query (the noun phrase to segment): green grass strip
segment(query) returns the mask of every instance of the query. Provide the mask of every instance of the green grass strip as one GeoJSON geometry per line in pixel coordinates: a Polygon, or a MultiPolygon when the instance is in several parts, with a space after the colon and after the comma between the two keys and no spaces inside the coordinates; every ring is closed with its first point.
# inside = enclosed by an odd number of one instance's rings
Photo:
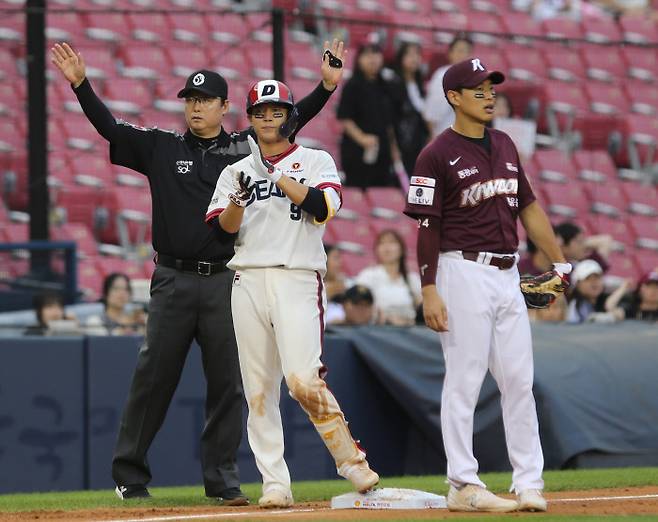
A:
{"type": "MultiPolygon", "coordinates": [[[[149,488],[154,498],[146,500],[125,502],[119,500],[111,489],[90,491],[34,493],[0,495],[0,512],[6,512],[40,510],[65,510],[107,508],[132,506],[165,507],[206,506],[218,505],[214,500],[205,498],[202,486],[185,486],[187,487],[149,488]]],[[[658,484],[658,468],[615,468],[605,469],[551,471],[545,472],[546,491],[563,491],[608,488],[638,487],[658,484]]],[[[293,483],[293,494],[297,502],[319,501],[328,500],[334,496],[351,491],[350,484],[344,480],[328,480],[326,481],[301,481],[293,483]]],[[[407,476],[383,478],[380,487],[395,487],[417,489],[445,495],[448,491],[444,476],[407,476]]],[[[488,473],[481,476],[493,492],[507,492],[511,479],[511,473],[488,473]]],[[[260,484],[243,484],[243,491],[255,503],[260,495],[260,484]]]]}

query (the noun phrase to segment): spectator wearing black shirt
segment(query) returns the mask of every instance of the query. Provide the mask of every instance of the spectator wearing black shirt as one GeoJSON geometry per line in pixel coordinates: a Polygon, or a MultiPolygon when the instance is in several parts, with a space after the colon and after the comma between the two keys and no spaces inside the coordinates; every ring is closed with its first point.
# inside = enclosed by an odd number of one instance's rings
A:
{"type": "Polygon", "coordinates": [[[395,76],[391,82],[391,90],[393,103],[395,136],[402,160],[404,169],[409,176],[413,173],[416,159],[422,148],[426,145],[430,135],[429,128],[422,115],[425,102],[424,76],[422,70],[422,63],[421,48],[417,43],[403,42],[399,48],[393,65],[395,76]]]}
{"type": "MultiPolygon", "coordinates": [[[[137,127],[115,119],[94,92],[86,74],[83,57],[67,44],[56,44],[52,51],[52,61],[70,83],[85,114],[101,136],[109,142],[111,162],[130,168],[147,176],[151,190],[153,241],[157,264],[151,283],[151,293],[145,343],[140,351],[127,402],[120,425],[112,466],[117,495],[123,499],[150,497],[146,486],[152,479],[146,453],[164,420],[192,341],[198,341],[207,382],[206,417],[200,449],[205,495],[231,505],[246,505],[249,499],[241,492],[237,464],[237,451],[241,440],[243,399],[230,303],[233,272],[227,269],[226,262],[233,256],[235,235],[223,233],[217,224],[205,225],[205,213],[223,168],[250,154],[247,138],[253,131],[227,133],[221,125],[229,108],[228,86],[222,75],[204,69],[192,73],[180,93],[188,129],[184,134],[152,128],[137,127]]],[[[330,66],[326,55],[321,66],[323,80],[310,95],[297,104],[299,129],[321,110],[342,77],[342,69],[330,66]]],[[[334,40],[331,50],[340,59],[343,55],[343,44],[334,40]]]]}
{"type": "Polygon", "coordinates": [[[337,110],[337,117],[343,128],[341,144],[341,164],[346,176],[345,185],[366,188],[372,186],[387,186],[397,184],[392,172],[393,162],[400,159],[394,136],[393,123],[393,112],[388,85],[382,76],[382,70],[384,61],[382,49],[377,44],[367,44],[360,47],[355,58],[353,76],[345,84],[337,110]]]}

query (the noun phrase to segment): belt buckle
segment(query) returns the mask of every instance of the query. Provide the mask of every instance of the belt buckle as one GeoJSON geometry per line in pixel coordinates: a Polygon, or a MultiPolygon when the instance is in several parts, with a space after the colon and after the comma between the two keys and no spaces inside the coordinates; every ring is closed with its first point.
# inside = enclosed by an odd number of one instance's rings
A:
{"type": "Polygon", "coordinates": [[[203,276],[207,276],[211,275],[212,263],[208,262],[199,261],[197,264],[197,272],[198,274],[203,276]]]}
{"type": "Polygon", "coordinates": [[[500,261],[499,267],[498,265],[499,270],[506,270],[511,268],[514,266],[515,258],[514,256],[503,256],[499,258],[501,262],[500,261]],[[511,264],[507,265],[508,261],[511,264]]]}

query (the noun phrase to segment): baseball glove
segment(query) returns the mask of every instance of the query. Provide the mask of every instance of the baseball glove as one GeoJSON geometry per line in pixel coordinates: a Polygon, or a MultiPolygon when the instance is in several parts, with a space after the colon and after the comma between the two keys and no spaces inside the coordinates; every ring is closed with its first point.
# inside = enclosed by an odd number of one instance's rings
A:
{"type": "Polygon", "coordinates": [[[251,177],[245,175],[245,173],[241,171],[235,178],[235,182],[236,188],[234,192],[228,195],[228,199],[236,205],[242,207],[246,207],[251,200],[251,196],[255,186],[255,184],[251,183],[251,177]]]}
{"type": "Polygon", "coordinates": [[[566,291],[569,286],[567,279],[555,270],[544,273],[538,276],[525,276],[521,277],[520,285],[527,307],[537,309],[546,308],[552,304],[559,295],[566,291]]]}

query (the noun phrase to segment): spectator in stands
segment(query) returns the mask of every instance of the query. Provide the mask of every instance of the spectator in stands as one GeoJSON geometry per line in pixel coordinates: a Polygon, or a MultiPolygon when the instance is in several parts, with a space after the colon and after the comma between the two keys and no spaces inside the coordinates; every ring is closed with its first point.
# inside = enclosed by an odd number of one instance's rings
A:
{"type": "Polygon", "coordinates": [[[70,315],[65,312],[63,297],[57,292],[47,291],[34,296],[33,303],[35,313],[37,321],[36,325],[28,327],[25,332],[26,335],[47,335],[52,333],[52,323],[55,321],[71,321],[71,329],[77,329],[77,322],[74,316],[70,315]]]}
{"type": "Polygon", "coordinates": [[[337,110],[337,118],[343,129],[341,144],[341,163],[346,176],[345,185],[361,187],[398,185],[397,179],[393,173],[393,163],[400,161],[400,154],[395,141],[393,125],[393,110],[388,86],[382,75],[384,61],[383,52],[378,44],[368,43],[360,47],[355,58],[353,76],[345,84],[337,110]]]}
{"type": "MultiPolygon", "coordinates": [[[[557,18],[566,18],[578,21],[581,15],[581,0],[534,0],[531,2],[527,2],[531,5],[526,5],[526,9],[531,10],[533,17],[537,20],[543,20],[557,18]]],[[[522,3],[528,3],[521,1],[514,2],[520,7],[522,3]]]]}
{"type": "Polygon", "coordinates": [[[605,293],[602,277],[603,271],[600,264],[590,258],[580,262],[573,270],[571,276],[572,292],[567,313],[567,321],[571,323],[598,322],[610,323],[624,319],[624,311],[619,305],[626,289],[626,285],[622,285],[609,295],[605,293]]]}
{"type": "Polygon", "coordinates": [[[654,322],[658,322],[658,269],[644,275],[640,281],[636,290],[628,301],[622,305],[625,311],[625,315],[626,319],[634,319],[654,322]]]}
{"type": "Polygon", "coordinates": [[[343,298],[344,318],[342,324],[355,326],[373,324],[375,319],[374,314],[374,299],[372,293],[366,286],[360,285],[356,285],[349,288],[345,293],[343,298]]]}
{"type": "Polygon", "coordinates": [[[574,266],[585,259],[593,259],[599,264],[604,272],[608,271],[609,266],[607,262],[608,257],[613,245],[613,238],[609,235],[603,234],[586,237],[579,226],[570,222],[564,222],[554,227],[559,244],[566,259],[574,266]]]}
{"type": "Polygon", "coordinates": [[[494,120],[498,118],[513,118],[513,113],[510,99],[506,94],[501,92],[496,92],[496,98],[494,108],[494,120]]]}
{"type": "Polygon", "coordinates": [[[553,266],[551,262],[542,251],[537,248],[530,238],[526,238],[526,255],[518,264],[518,268],[520,275],[529,275],[536,276],[548,271],[552,270],[553,266]]]}
{"type": "Polygon", "coordinates": [[[380,232],[376,238],[374,247],[375,255],[378,264],[364,269],[359,273],[355,280],[358,284],[368,287],[373,294],[378,323],[400,326],[406,326],[414,324],[416,318],[417,310],[421,303],[421,289],[420,278],[418,274],[407,270],[406,255],[406,247],[403,239],[399,233],[392,229],[385,229],[380,232]]]}
{"type": "Polygon", "coordinates": [[[404,169],[408,175],[413,174],[416,158],[429,139],[429,128],[422,115],[425,102],[424,76],[422,70],[422,58],[419,43],[403,42],[399,47],[393,66],[395,74],[391,82],[391,92],[393,103],[395,136],[400,152],[404,169]]]}
{"type": "Polygon", "coordinates": [[[433,138],[452,125],[454,121],[454,111],[446,99],[443,87],[443,77],[448,68],[452,65],[468,58],[472,55],[473,47],[473,42],[467,34],[463,33],[458,33],[449,45],[448,52],[448,64],[437,69],[432,76],[427,88],[427,95],[424,106],[423,115],[430,129],[433,138]]]}
{"type": "Polygon", "coordinates": [[[142,308],[129,309],[132,296],[132,290],[129,277],[121,273],[112,273],[104,279],[101,299],[104,309],[102,314],[89,317],[85,325],[88,332],[101,335],[120,335],[143,334],[145,330],[146,317],[142,308]]]}

